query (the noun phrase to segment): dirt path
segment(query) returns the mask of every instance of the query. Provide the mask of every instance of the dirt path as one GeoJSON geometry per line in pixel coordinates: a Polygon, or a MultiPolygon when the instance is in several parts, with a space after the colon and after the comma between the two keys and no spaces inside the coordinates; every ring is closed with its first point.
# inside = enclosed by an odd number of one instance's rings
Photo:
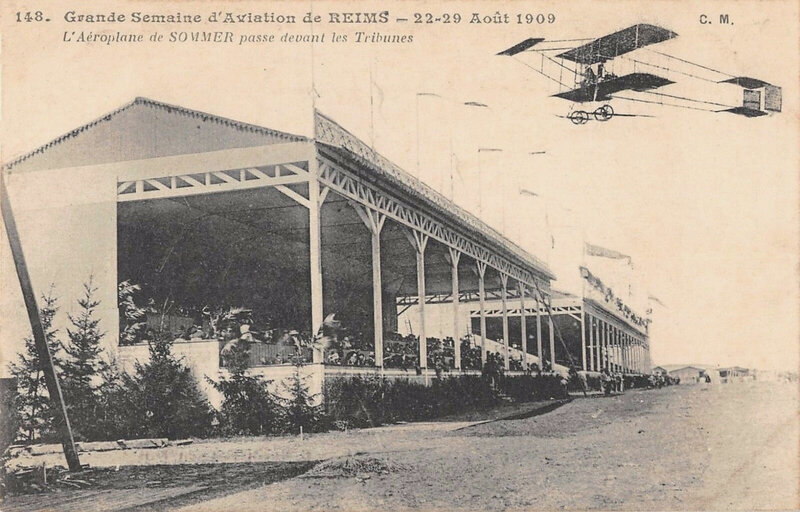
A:
{"type": "Polygon", "coordinates": [[[793,509],[798,507],[798,390],[784,385],[748,383],[715,388],[683,386],[655,391],[634,391],[620,397],[577,400],[544,416],[483,424],[452,432],[434,432],[409,437],[398,431],[371,443],[364,436],[350,456],[341,459],[349,468],[353,461],[383,462],[394,470],[322,478],[300,477],[188,507],[182,510],[263,510],[266,503],[273,510],[473,509],[602,509],[606,510],[793,509]]]}

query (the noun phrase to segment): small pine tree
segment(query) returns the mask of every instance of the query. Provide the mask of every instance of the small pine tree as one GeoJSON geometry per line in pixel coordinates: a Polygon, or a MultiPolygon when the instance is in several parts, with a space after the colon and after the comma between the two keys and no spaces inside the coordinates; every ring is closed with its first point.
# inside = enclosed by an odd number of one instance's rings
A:
{"type": "Polygon", "coordinates": [[[100,343],[104,335],[98,328],[99,321],[95,316],[95,312],[100,303],[93,298],[97,290],[93,285],[91,276],[89,282],[84,285],[84,296],[78,300],[79,312],[76,316],[68,315],[68,319],[72,327],[67,329],[69,343],[63,345],[65,356],[62,362],[62,385],[64,397],[75,438],[79,440],[93,439],[96,432],[96,419],[98,411],[98,389],[105,362],[100,358],[103,351],[100,343]]]}
{"type": "MultiPolygon", "coordinates": [[[[28,444],[38,439],[47,440],[56,438],[54,426],[54,411],[51,405],[42,364],[33,337],[29,336],[24,339],[25,351],[19,355],[17,362],[10,365],[9,370],[17,382],[16,408],[18,413],[21,439],[28,444]]],[[[57,370],[61,364],[60,353],[61,344],[57,336],[58,331],[53,328],[53,320],[58,309],[57,300],[53,295],[52,285],[50,291],[41,297],[40,316],[53,363],[57,370]]]]}
{"type": "Polygon", "coordinates": [[[189,368],[173,356],[171,351],[172,343],[164,334],[157,334],[156,339],[149,343],[150,360],[145,364],[135,364],[135,375],[122,374],[123,387],[130,399],[130,407],[126,414],[131,416],[131,420],[125,422],[132,430],[131,434],[137,437],[166,437],[172,439],[191,436],[200,437],[205,436],[210,430],[213,413],[209,404],[189,368]]]}
{"type": "Polygon", "coordinates": [[[280,408],[268,387],[270,382],[261,376],[248,374],[249,360],[249,347],[247,343],[239,342],[226,355],[226,365],[231,375],[229,379],[221,379],[217,382],[209,379],[212,386],[223,395],[223,403],[218,414],[221,433],[231,435],[262,435],[274,433],[278,430],[280,415],[280,408]]]}
{"type": "Polygon", "coordinates": [[[310,393],[308,384],[306,383],[307,377],[302,375],[302,361],[298,354],[295,358],[295,370],[288,385],[284,384],[291,397],[282,399],[284,410],[286,430],[292,433],[299,433],[301,428],[303,432],[312,432],[322,428],[324,417],[324,410],[321,404],[317,404],[317,396],[310,393]]]}
{"type": "Polygon", "coordinates": [[[139,418],[135,416],[136,407],[132,396],[125,384],[124,378],[115,361],[111,360],[103,364],[100,371],[100,380],[96,390],[97,405],[96,409],[97,413],[94,422],[95,426],[93,436],[97,440],[112,440],[135,437],[139,427],[139,418]]]}

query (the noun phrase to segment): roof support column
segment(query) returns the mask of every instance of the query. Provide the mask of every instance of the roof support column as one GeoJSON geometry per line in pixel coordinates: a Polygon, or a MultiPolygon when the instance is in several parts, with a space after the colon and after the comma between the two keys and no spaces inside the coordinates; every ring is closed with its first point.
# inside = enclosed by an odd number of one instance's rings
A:
{"type": "Polygon", "coordinates": [[[554,326],[553,317],[551,311],[550,304],[545,303],[546,311],[548,312],[549,342],[549,346],[551,358],[551,371],[555,370],[556,361],[555,346],[555,341],[554,326]]]}
{"type": "Polygon", "coordinates": [[[646,371],[644,363],[645,361],[645,357],[644,349],[643,345],[638,341],[640,340],[636,340],[636,342],[638,346],[639,358],[639,364],[638,362],[640,374],[641,373],[645,373],[646,371]]]}
{"type": "Polygon", "coordinates": [[[503,332],[504,354],[504,364],[505,370],[510,370],[509,349],[509,334],[508,321],[507,298],[507,288],[508,276],[502,273],[500,274],[502,289],[501,299],[502,307],[502,324],[503,332]]]}
{"type": "Polygon", "coordinates": [[[623,338],[625,350],[625,363],[627,373],[632,373],[631,349],[630,345],[630,341],[625,333],[623,331],[623,338]]]}
{"type": "Polygon", "coordinates": [[[596,321],[591,315],[587,315],[588,319],[589,327],[589,362],[591,371],[595,371],[595,363],[596,357],[594,353],[595,349],[595,327],[596,321]]]}
{"type": "Polygon", "coordinates": [[[486,264],[478,260],[477,265],[477,272],[479,283],[479,296],[480,318],[481,346],[481,369],[486,363],[486,325],[485,302],[485,282],[486,264]]]}
{"type": "Polygon", "coordinates": [[[581,304],[581,316],[580,325],[581,333],[582,367],[583,371],[587,371],[587,358],[586,335],[586,326],[585,311],[582,302],[581,304]]]}
{"type": "Polygon", "coordinates": [[[544,369],[544,363],[542,341],[541,318],[541,310],[540,303],[541,295],[537,287],[536,293],[534,295],[536,306],[536,326],[537,332],[536,336],[537,340],[537,355],[539,364],[539,368],[540,372],[544,369]]]}
{"type": "Polygon", "coordinates": [[[371,237],[373,296],[373,316],[375,364],[379,367],[383,367],[383,320],[382,297],[381,260],[381,249],[380,232],[386,217],[380,214],[376,214],[376,225],[371,237]]]}
{"type": "Polygon", "coordinates": [[[602,359],[601,325],[601,321],[599,318],[595,318],[594,323],[595,340],[596,360],[596,366],[595,370],[599,372],[603,370],[602,359]]]}
{"type": "Polygon", "coordinates": [[[425,261],[424,256],[429,236],[420,232],[413,230],[410,239],[416,251],[417,285],[420,321],[419,334],[419,367],[425,372],[427,365],[427,340],[425,326],[425,299],[426,295],[425,286],[425,261]]]}
{"type": "Polygon", "coordinates": [[[371,233],[372,282],[373,286],[373,328],[375,363],[377,367],[383,367],[383,303],[381,267],[381,244],[380,235],[386,216],[356,203],[350,203],[371,233]]]}
{"type": "Polygon", "coordinates": [[[459,324],[460,324],[459,317],[460,304],[459,297],[459,282],[458,267],[461,254],[460,252],[448,246],[449,251],[451,266],[452,296],[453,318],[454,357],[455,357],[454,365],[456,369],[462,369],[461,356],[459,324]]]}
{"type": "Polygon", "coordinates": [[[528,370],[527,354],[528,356],[527,347],[527,316],[525,306],[525,297],[526,289],[524,283],[518,281],[518,287],[520,299],[520,329],[521,339],[522,361],[522,368],[524,372],[528,370]]]}
{"type": "MultiPolygon", "coordinates": [[[[318,160],[314,157],[309,159],[309,240],[310,272],[311,300],[311,332],[316,333],[321,329],[323,321],[323,290],[321,256],[321,224],[320,217],[321,207],[320,184],[317,178],[318,174],[318,160]]],[[[313,347],[312,363],[323,363],[322,348],[313,347]]]]}

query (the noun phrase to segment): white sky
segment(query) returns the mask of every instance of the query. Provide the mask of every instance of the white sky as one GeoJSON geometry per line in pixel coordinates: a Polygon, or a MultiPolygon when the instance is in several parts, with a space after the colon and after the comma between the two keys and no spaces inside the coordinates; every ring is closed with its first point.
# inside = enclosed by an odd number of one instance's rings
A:
{"type": "MultiPolygon", "coordinates": [[[[14,23],[10,16],[26,5],[4,2],[2,29],[2,158],[8,160],[141,95],[285,131],[309,133],[309,73],[313,62],[318,107],[408,171],[416,173],[418,140],[423,179],[449,196],[450,147],[461,175],[453,180],[457,202],[477,213],[478,189],[482,188],[482,216],[500,230],[503,204],[508,235],[544,259],[539,238],[530,234],[544,230],[543,208],[515,194],[519,187],[537,191],[546,200],[551,223],[580,223],[590,241],[631,255],[649,290],[669,307],[655,312],[651,343],[654,363],[734,364],[767,368],[798,367],[798,283],[797,3],[776,1],[763,3],[577,2],[565,5],[513,2],[507,11],[556,12],[557,23],[538,26],[445,26],[317,27],[327,33],[359,30],[414,34],[414,44],[384,46],[329,43],[315,46],[312,59],[309,45],[195,46],[144,45],[134,48],[60,43],[63,30],[110,28],[65,25],[62,8],[44,2],[41,8],[52,14],[53,22],[37,34],[29,25],[14,23]],[[653,114],[656,118],[623,118],[576,127],[563,118],[570,104],[552,97],[552,84],[516,61],[493,54],[530,36],[560,39],[596,37],[639,22],[655,23],[677,32],[680,37],[657,46],[659,50],[730,73],[753,76],[783,86],[783,114],[758,119],[616,102],[617,112],[653,114]],[[697,19],[702,14],[728,13],[735,26],[702,26],[697,19]],[[503,148],[503,153],[481,153],[482,186],[477,186],[479,147],[503,148]],[[483,101],[491,110],[457,107],[463,101],[483,101]],[[421,97],[417,124],[417,92],[435,92],[440,98],[421,97]],[[545,156],[526,156],[529,151],[546,151],[545,156]]],[[[178,10],[154,3],[107,3],[104,11],[211,12],[210,3],[180,3],[178,10]]],[[[451,3],[435,11],[494,12],[498,4],[451,3]]],[[[408,2],[390,5],[392,18],[432,9],[430,4],[408,2]]],[[[303,14],[308,3],[272,3],[270,10],[303,14]]],[[[280,34],[278,26],[224,28],[244,32],[280,34]]],[[[675,85],[673,94],[700,92],[690,80],[675,85]]],[[[355,10],[381,10],[388,4],[363,2],[355,10]]],[[[331,3],[314,3],[318,14],[337,9],[331,3]]],[[[248,10],[246,2],[227,7],[219,1],[220,9],[248,10]]],[[[197,27],[156,27],[161,31],[197,29],[197,27]]],[[[264,3],[251,5],[253,11],[264,11],[264,3]]],[[[126,24],[110,30],[136,30],[126,24]]],[[[308,27],[288,27],[296,33],[308,27]]]]}

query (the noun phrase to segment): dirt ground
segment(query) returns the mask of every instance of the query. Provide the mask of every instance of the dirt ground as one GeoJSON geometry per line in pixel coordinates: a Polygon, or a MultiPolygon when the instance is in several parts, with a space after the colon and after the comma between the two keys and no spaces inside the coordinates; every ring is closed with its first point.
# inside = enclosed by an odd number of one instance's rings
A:
{"type": "MultiPolygon", "coordinates": [[[[210,440],[162,449],[91,453],[81,457],[93,467],[132,473],[148,480],[153,489],[105,488],[60,495],[52,510],[171,510],[196,511],[241,510],[451,510],[566,509],[623,510],[800,509],[798,454],[800,439],[798,389],[785,384],[742,383],[713,387],[702,385],[631,391],[621,396],[579,398],[564,404],[525,404],[451,418],[446,421],[417,423],[298,437],[210,440]],[[529,416],[535,410],[560,405],[546,414],[529,416]],[[475,422],[512,415],[521,419],[475,422]],[[125,503],[115,507],[115,498],[125,503]]],[[[0,509],[32,510],[43,506],[42,497],[22,496],[0,503],[0,509]]]]}
{"type": "Polygon", "coordinates": [[[547,414],[525,419],[492,422],[457,430],[417,431],[409,441],[408,432],[398,431],[389,436],[369,438],[365,431],[350,437],[359,439],[357,451],[340,458],[342,468],[368,468],[330,473],[337,461],[328,461],[325,472],[298,477],[180,509],[186,511],[249,510],[325,510],[482,509],[710,510],[796,509],[800,507],[798,455],[799,438],[797,388],[787,385],[764,383],[740,383],[716,387],[683,386],[647,391],[634,391],[612,398],[601,397],[576,400],[547,414]]]}

